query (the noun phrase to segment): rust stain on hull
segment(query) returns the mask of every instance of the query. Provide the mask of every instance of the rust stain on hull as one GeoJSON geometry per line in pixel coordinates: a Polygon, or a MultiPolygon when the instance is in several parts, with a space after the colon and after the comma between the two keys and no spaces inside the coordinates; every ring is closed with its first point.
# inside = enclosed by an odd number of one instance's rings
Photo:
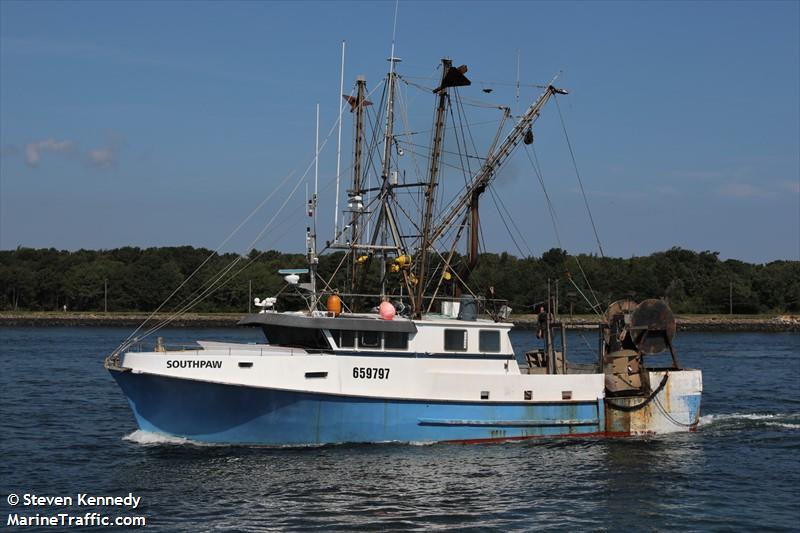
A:
{"type": "Polygon", "coordinates": [[[677,371],[649,371],[650,383],[661,383],[665,384],[655,394],[627,397],[607,398],[605,402],[606,430],[633,435],[669,433],[680,431],[692,431],[696,430],[700,415],[700,396],[702,392],[702,378],[699,370],[681,370],[677,371]]]}

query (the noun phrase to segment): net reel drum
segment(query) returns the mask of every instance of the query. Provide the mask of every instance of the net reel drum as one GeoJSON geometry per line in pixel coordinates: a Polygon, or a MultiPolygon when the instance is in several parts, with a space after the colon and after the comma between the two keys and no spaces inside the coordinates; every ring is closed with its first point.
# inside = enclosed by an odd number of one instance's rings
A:
{"type": "Polygon", "coordinates": [[[659,299],[649,299],[637,304],[631,300],[622,300],[611,303],[604,317],[607,327],[604,332],[605,348],[603,363],[607,392],[616,395],[631,395],[644,393],[650,391],[649,376],[643,361],[644,355],[653,355],[669,349],[672,357],[673,369],[679,368],[672,341],[676,331],[676,324],[674,316],[667,303],[659,299]]]}

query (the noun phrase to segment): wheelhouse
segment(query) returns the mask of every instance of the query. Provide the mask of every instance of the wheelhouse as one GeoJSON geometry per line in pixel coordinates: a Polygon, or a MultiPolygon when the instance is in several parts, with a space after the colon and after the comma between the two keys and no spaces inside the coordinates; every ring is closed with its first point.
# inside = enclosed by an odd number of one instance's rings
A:
{"type": "Polygon", "coordinates": [[[402,318],[387,321],[370,314],[345,314],[335,317],[325,315],[311,316],[301,313],[259,313],[245,318],[239,324],[260,327],[270,345],[305,349],[309,351],[332,353],[386,353],[429,354],[461,356],[501,355],[514,356],[508,334],[512,324],[494,322],[486,320],[427,319],[419,321],[402,318]]]}

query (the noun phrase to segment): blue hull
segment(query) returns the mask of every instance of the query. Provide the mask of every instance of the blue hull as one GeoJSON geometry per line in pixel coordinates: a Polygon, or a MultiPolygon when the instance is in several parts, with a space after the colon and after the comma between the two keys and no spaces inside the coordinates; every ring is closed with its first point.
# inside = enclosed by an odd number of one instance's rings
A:
{"type": "Polygon", "coordinates": [[[213,443],[277,445],[311,445],[365,442],[419,442],[505,440],[537,437],[591,435],[604,431],[604,413],[602,400],[590,402],[522,403],[432,402],[330,395],[227,385],[111,370],[111,373],[127,397],[139,426],[143,430],[213,443]]]}

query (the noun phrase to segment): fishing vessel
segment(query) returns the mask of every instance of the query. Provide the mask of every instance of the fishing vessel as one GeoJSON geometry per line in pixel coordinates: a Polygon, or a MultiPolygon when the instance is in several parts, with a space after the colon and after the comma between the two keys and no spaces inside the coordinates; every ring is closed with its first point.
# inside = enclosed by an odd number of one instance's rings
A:
{"type": "Polygon", "coordinates": [[[466,68],[444,58],[434,87],[425,87],[399,74],[393,46],[379,104],[373,104],[364,78],[359,76],[350,95],[343,95],[353,118],[353,165],[342,221],[336,217],[332,239],[323,248],[342,257],[333,275],[321,276],[317,240],[317,187],[307,203],[306,267],[280,270],[286,284],[279,294],[254,302],[260,311],[246,316],[239,324],[262,329],[266,341],[256,344],[200,341],[192,348],[173,349],[159,341],[154,349],[141,350],[142,336],[132,335],[104,361],[126,397],[141,430],[203,442],[284,446],[393,442],[482,442],[548,437],[626,436],[694,430],[699,422],[702,387],[701,371],[680,368],[673,343],[676,320],[663,300],[617,301],[598,313],[596,353],[590,362],[573,363],[567,344],[572,323],[559,317],[557,300],[549,291],[539,316],[539,345],[517,355],[509,338],[511,309],[488,288],[479,290],[470,286],[470,275],[479,260],[480,198],[498,177],[498,171],[517,147],[533,143],[533,126],[548,101],[568,94],[551,81],[525,111],[514,115],[509,107],[494,106],[502,118],[485,154],[463,153],[457,181],[445,177],[445,135],[455,136],[450,145],[466,149],[470,138],[462,124],[451,123],[463,112],[464,93],[472,85],[466,68]],[[415,161],[416,171],[409,177],[398,160],[405,151],[421,153],[408,132],[396,132],[395,117],[400,82],[431,96],[435,114],[424,156],[415,161]],[[669,365],[647,365],[660,352],[670,353],[669,365]],[[302,305],[289,310],[288,294],[302,305]]]}

